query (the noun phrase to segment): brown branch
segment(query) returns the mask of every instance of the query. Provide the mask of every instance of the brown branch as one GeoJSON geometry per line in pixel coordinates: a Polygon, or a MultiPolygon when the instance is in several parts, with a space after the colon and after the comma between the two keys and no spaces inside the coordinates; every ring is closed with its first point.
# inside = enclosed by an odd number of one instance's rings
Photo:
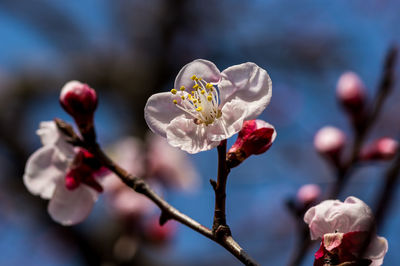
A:
{"type": "MultiPolygon", "coordinates": [[[[258,265],[240,246],[232,237],[230,233],[222,227],[218,227],[215,231],[204,226],[188,216],[182,213],[163,199],[154,191],[150,187],[142,178],[134,177],[107,156],[96,142],[92,140],[82,140],[73,130],[72,126],[60,119],[54,119],[59,129],[67,136],[68,140],[71,144],[85,148],[90,152],[106,167],[115,174],[129,187],[137,192],[146,196],[158,206],[162,213],[160,219],[161,225],[171,218],[187,226],[197,232],[214,241],[222,246],[232,254],[245,265],[258,265]]],[[[225,187],[227,174],[226,172],[225,178],[225,182],[220,182],[225,192],[225,187]]],[[[223,175],[218,175],[218,180],[224,179],[223,175]]],[[[225,210],[225,197],[223,200],[223,210],[225,210]]],[[[225,151],[226,149],[226,140],[225,142],[225,151]]],[[[225,217],[225,211],[223,216],[225,217]]]]}

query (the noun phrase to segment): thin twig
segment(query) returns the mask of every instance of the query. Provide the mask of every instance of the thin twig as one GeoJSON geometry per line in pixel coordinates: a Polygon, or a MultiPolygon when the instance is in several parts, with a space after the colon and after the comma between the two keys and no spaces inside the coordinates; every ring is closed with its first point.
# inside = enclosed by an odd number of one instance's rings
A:
{"type": "MultiPolygon", "coordinates": [[[[104,166],[117,175],[127,186],[139,193],[143,194],[156,204],[160,209],[162,213],[160,220],[161,225],[171,218],[187,226],[197,232],[214,241],[222,246],[232,254],[245,265],[258,265],[253,258],[248,255],[232,237],[229,230],[229,234],[222,228],[215,231],[209,229],[188,216],[182,213],[163,199],[154,191],[150,187],[142,178],[134,177],[107,156],[96,142],[83,140],[75,133],[70,125],[60,119],[54,119],[59,129],[67,136],[68,140],[71,144],[85,148],[97,158],[102,164],[104,166]]],[[[226,149],[226,141],[225,143],[225,151],[226,149]]],[[[224,184],[222,188],[226,188],[224,184]]]]}

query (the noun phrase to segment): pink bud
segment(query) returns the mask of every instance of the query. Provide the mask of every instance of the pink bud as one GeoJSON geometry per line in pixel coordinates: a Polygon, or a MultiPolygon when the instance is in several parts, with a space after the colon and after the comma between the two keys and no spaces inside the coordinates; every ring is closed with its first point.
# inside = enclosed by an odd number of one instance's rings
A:
{"type": "Polygon", "coordinates": [[[93,124],[93,119],[94,111],[96,110],[98,102],[96,92],[86,84],[84,84],[78,81],[71,81],[66,83],[62,89],[59,100],[61,104],[65,111],[71,115],[75,120],[79,127],[84,127],[88,124],[93,124]]]}
{"type": "Polygon", "coordinates": [[[316,134],[314,138],[314,145],[316,150],[320,153],[327,156],[333,160],[337,161],[346,141],[346,137],[344,133],[339,129],[335,127],[329,126],[325,126],[319,130],[316,134]]]}
{"type": "Polygon", "coordinates": [[[317,200],[321,194],[321,190],[319,186],[315,184],[309,184],[301,186],[297,193],[297,197],[298,201],[305,205],[312,203],[317,201],[317,200]]]}
{"type": "Polygon", "coordinates": [[[337,97],[344,107],[352,113],[356,113],[360,111],[364,105],[365,101],[365,87],[358,75],[353,72],[347,72],[342,74],[338,81],[337,86],[337,97]]]}
{"type": "Polygon", "coordinates": [[[375,141],[374,142],[363,149],[360,156],[361,160],[389,160],[393,158],[395,156],[399,146],[397,141],[391,138],[385,137],[387,138],[382,138],[375,141]]]}
{"type": "Polygon", "coordinates": [[[262,120],[250,120],[244,122],[241,130],[238,134],[238,137],[236,141],[229,150],[227,154],[227,162],[229,167],[234,167],[240,164],[244,160],[251,155],[261,154],[267,151],[270,147],[274,141],[276,137],[276,132],[273,126],[266,122],[262,120]]]}

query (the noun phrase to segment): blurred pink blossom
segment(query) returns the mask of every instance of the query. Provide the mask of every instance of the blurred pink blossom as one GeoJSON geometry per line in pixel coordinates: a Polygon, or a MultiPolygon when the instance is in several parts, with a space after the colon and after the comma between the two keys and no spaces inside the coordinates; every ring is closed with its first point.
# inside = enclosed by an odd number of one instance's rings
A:
{"type": "MultiPolygon", "coordinates": [[[[152,188],[161,193],[163,187],[182,189],[188,191],[193,189],[198,185],[199,179],[198,175],[188,157],[184,152],[169,145],[165,139],[152,133],[146,137],[146,143],[142,143],[140,140],[133,137],[129,137],[121,140],[112,146],[108,151],[112,158],[116,161],[132,175],[144,178],[151,184],[152,188]]],[[[148,215],[154,212],[155,206],[150,200],[128,187],[114,175],[111,175],[105,179],[105,184],[109,205],[112,210],[122,216],[135,216],[148,215]]]]}
{"type": "MultiPolygon", "coordinates": [[[[340,263],[347,262],[354,259],[361,259],[359,253],[363,247],[363,241],[367,240],[368,232],[374,222],[374,218],[371,210],[364,202],[357,198],[353,197],[349,197],[343,202],[336,200],[326,200],[308,210],[304,216],[304,220],[309,226],[312,240],[322,238],[321,249],[315,254],[316,260],[314,265],[321,266],[326,256],[334,254],[338,254],[340,263]]],[[[372,261],[372,266],[378,266],[383,263],[383,259],[388,249],[388,244],[385,238],[374,235],[364,255],[363,259],[368,259],[372,261]]]]}
{"type": "Polygon", "coordinates": [[[346,135],[339,129],[335,127],[331,126],[325,126],[319,130],[316,134],[314,138],[314,146],[317,151],[321,154],[325,155],[330,158],[336,160],[338,159],[346,141],[346,135]]]}
{"type": "Polygon", "coordinates": [[[396,154],[398,150],[398,146],[399,146],[397,141],[391,138],[385,137],[374,141],[374,142],[367,146],[363,149],[360,156],[361,160],[389,160],[393,158],[396,154]]]}
{"type": "Polygon", "coordinates": [[[95,201],[97,200],[98,194],[103,189],[96,179],[105,173],[103,169],[99,163],[95,161],[87,151],[80,149],[76,149],[66,141],[65,136],[58,129],[54,121],[48,122],[41,122],[37,134],[40,136],[43,146],[29,157],[27,162],[23,179],[26,187],[33,194],[49,200],[48,211],[51,217],[56,221],[64,225],[72,225],[83,221],[89,214],[95,201]]]}
{"type": "Polygon", "coordinates": [[[365,102],[365,87],[358,75],[353,72],[344,72],[339,79],[337,85],[337,89],[336,91],[338,100],[342,103],[345,108],[352,112],[356,112],[360,110],[363,106],[365,102]]]}
{"type": "Polygon", "coordinates": [[[297,200],[305,205],[315,202],[320,196],[321,194],[321,190],[319,186],[315,184],[308,184],[301,186],[297,193],[297,200]]]}

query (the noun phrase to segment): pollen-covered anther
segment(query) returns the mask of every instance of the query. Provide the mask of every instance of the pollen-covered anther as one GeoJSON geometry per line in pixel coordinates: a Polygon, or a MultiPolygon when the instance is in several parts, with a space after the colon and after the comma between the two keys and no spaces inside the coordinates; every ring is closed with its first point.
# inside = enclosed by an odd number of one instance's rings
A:
{"type": "Polygon", "coordinates": [[[184,85],[183,87],[182,85],[180,88],[181,91],[184,91],[185,89],[184,85]]]}
{"type": "Polygon", "coordinates": [[[177,90],[175,89],[173,89],[172,88],[171,93],[175,95],[177,92],[177,90]]]}
{"type": "Polygon", "coordinates": [[[176,104],[178,103],[177,100],[173,100],[173,103],[176,104]]]}
{"type": "Polygon", "coordinates": [[[218,107],[219,103],[218,90],[214,90],[214,86],[212,84],[205,81],[200,77],[193,75],[191,78],[195,84],[192,86],[193,90],[185,92],[182,88],[178,97],[179,97],[183,100],[181,101],[177,99],[174,102],[177,107],[189,115],[195,118],[196,124],[200,125],[202,124],[207,126],[213,123],[216,119],[220,118],[222,114],[218,107]]]}

